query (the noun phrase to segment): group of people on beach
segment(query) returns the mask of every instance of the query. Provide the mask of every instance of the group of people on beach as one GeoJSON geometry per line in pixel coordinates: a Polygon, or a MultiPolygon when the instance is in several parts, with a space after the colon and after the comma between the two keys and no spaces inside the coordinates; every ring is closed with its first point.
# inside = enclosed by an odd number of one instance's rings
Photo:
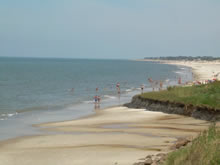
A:
{"type": "MultiPolygon", "coordinates": [[[[98,95],[97,94],[99,89],[97,87],[96,89],[96,95],[94,97],[94,101],[95,105],[100,105],[101,99],[102,98],[98,95]]],[[[121,92],[120,91],[120,83],[117,83],[116,85],[116,89],[119,96],[121,92]]]]}
{"type": "MultiPolygon", "coordinates": [[[[158,86],[158,90],[162,90],[163,88],[163,81],[158,81],[151,79],[153,78],[149,78],[147,79],[148,81],[151,85],[153,91],[155,91],[155,90],[158,86]]],[[[94,89],[96,90],[96,95],[94,97],[95,108],[98,109],[100,106],[101,101],[101,97],[98,94],[99,88],[94,89]]],[[[119,81],[116,85],[116,89],[117,93],[119,96],[120,97],[121,92],[120,88],[120,84],[119,81]]],[[[140,87],[141,91],[142,95],[143,94],[145,86],[143,83],[140,87]]],[[[179,85],[182,84],[182,80],[180,76],[178,79],[178,83],[179,85]]],[[[74,92],[74,88],[72,88],[71,91],[74,92]]]]}
{"type": "Polygon", "coordinates": [[[163,81],[155,81],[151,79],[153,78],[148,78],[148,81],[151,85],[153,91],[155,91],[156,87],[158,86],[160,87],[158,87],[160,91],[161,90],[163,89],[163,81]]]}

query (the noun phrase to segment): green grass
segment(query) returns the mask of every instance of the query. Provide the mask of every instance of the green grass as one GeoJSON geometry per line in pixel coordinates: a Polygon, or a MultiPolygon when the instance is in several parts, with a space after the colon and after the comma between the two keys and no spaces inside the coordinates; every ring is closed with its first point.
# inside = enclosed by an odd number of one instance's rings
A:
{"type": "Polygon", "coordinates": [[[161,91],[157,92],[153,92],[145,93],[140,96],[143,98],[153,99],[157,100],[174,102],[183,103],[187,105],[191,104],[197,106],[205,106],[209,108],[220,109],[220,81],[218,81],[213,83],[205,85],[192,86],[188,87],[169,87],[168,90],[161,91]]]}
{"type": "Polygon", "coordinates": [[[191,145],[170,153],[167,157],[166,161],[163,165],[220,165],[220,130],[214,124],[212,125],[211,125],[209,129],[200,134],[200,136],[192,141],[192,145],[191,145]]]}

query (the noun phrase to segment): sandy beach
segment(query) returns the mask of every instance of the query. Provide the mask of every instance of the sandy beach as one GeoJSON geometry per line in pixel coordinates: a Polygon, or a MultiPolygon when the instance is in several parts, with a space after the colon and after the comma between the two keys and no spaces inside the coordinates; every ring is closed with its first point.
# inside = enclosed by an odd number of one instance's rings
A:
{"type": "Polygon", "coordinates": [[[149,60],[145,59],[147,60],[139,60],[142,61],[152,61],[167,64],[173,65],[186,66],[192,68],[192,70],[194,74],[195,79],[199,81],[210,80],[211,80],[215,77],[213,76],[219,73],[219,74],[217,78],[220,80],[220,61],[184,61],[166,60],[149,60]]]}
{"type": "Polygon", "coordinates": [[[0,165],[61,165],[84,165],[88,164],[93,165],[112,165],[116,164],[123,165],[130,165],[149,154],[155,154],[159,152],[165,153],[170,151],[170,147],[174,144],[177,139],[182,137],[191,139],[198,135],[199,132],[207,128],[209,124],[208,122],[182,116],[165,114],[160,112],[152,112],[141,109],[129,109],[125,107],[116,107],[103,110],[98,110],[95,115],[90,116],[76,120],[53,123],[49,123],[38,125],[45,133],[44,135],[38,136],[23,137],[15,139],[4,141],[0,143],[0,165]]]}

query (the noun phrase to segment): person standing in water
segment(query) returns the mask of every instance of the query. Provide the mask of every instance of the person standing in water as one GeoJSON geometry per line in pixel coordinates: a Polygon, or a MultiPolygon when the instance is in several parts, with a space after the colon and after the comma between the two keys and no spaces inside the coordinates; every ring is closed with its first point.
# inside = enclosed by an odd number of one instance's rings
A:
{"type": "Polygon", "coordinates": [[[94,97],[95,104],[97,104],[98,100],[98,96],[99,97],[97,94],[98,92],[98,88],[96,88],[96,95],[94,97]]]}
{"type": "Polygon", "coordinates": [[[94,96],[94,101],[96,105],[98,101],[98,96],[96,96],[98,95],[94,96]]]}
{"type": "Polygon", "coordinates": [[[97,101],[99,105],[101,101],[101,97],[99,96],[97,96],[97,101]]]}
{"type": "Polygon", "coordinates": [[[100,97],[96,95],[95,97],[94,95],[95,104],[94,108],[95,110],[100,109],[100,103],[99,105],[100,101],[100,97]]]}
{"type": "Polygon", "coordinates": [[[118,83],[117,82],[116,87],[118,94],[120,94],[120,83],[118,83]]]}
{"type": "Polygon", "coordinates": [[[143,95],[144,88],[144,84],[142,84],[141,87],[141,92],[143,95]]]}

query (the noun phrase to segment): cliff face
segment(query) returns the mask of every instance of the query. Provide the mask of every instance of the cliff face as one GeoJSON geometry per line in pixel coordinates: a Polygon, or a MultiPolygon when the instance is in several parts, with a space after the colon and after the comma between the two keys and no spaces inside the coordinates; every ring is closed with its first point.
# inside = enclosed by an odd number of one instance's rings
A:
{"type": "Polygon", "coordinates": [[[210,121],[220,121],[220,111],[219,109],[215,109],[204,107],[189,105],[184,105],[186,104],[172,102],[166,101],[162,101],[150,99],[145,99],[138,95],[137,95],[133,97],[131,102],[124,105],[125,106],[129,108],[141,108],[146,109],[150,111],[158,111],[171,114],[176,114],[188,116],[193,117],[199,119],[210,121]]]}

